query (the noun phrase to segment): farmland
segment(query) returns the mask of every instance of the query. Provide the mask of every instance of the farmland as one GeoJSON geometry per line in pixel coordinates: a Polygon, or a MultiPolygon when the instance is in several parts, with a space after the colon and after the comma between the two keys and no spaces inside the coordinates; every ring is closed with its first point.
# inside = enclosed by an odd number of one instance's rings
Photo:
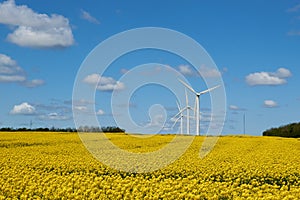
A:
{"type": "MultiPolygon", "coordinates": [[[[76,133],[15,132],[0,132],[0,199],[217,199],[258,199],[262,198],[269,199],[300,199],[300,140],[292,138],[236,136],[228,136],[220,137],[214,149],[203,159],[199,159],[199,150],[205,137],[195,137],[194,141],[185,154],[169,166],[151,173],[137,173],[121,172],[110,168],[97,161],[86,149],[76,133]]],[[[169,135],[159,135],[146,139],[137,138],[124,134],[106,134],[111,141],[121,148],[134,152],[148,152],[157,150],[168,143],[175,136],[169,135]]]]}

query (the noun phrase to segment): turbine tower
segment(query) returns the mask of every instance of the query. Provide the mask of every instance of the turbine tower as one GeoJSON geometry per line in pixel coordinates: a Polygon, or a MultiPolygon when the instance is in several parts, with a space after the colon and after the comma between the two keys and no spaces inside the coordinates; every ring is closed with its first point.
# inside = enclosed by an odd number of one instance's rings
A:
{"type": "Polygon", "coordinates": [[[187,114],[186,112],[187,116],[186,114],[187,119],[186,130],[187,134],[190,135],[190,114],[189,110],[193,110],[189,104],[187,92],[186,87],[185,89],[185,93],[186,103],[186,107],[185,107],[187,114]]]}
{"type": "Polygon", "coordinates": [[[195,102],[196,104],[194,110],[195,108],[196,116],[196,135],[200,135],[200,96],[213,90],[221,86],[219,85],[218,85],[214,87],[208,89],[200,92],[196,92],[192,87],[183,81],[179,79],[178,79],[183,85],[193,93],[194,93],[196,97],[195,102]]]}

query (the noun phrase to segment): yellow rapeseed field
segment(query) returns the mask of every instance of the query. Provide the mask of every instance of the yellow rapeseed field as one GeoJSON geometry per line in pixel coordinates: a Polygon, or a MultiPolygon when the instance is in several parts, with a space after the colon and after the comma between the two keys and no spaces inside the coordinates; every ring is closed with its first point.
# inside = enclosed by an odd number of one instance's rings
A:
{"type": "MultiPolygon", "coordinates": [[[[300,140],[271,137],[230,136],[220,137],[214,149],[203,159],[199,159],[199,150],[205,137],[196,137],[193,143],[183,156],[172,164],[160,170],[150,173],[137,173],[119,172],[100,163],[87,151],[76,133],[10,132],[12,133],[0,132],[0,199],[217,199],[292,199],[300,199],[300,140]]],[[[169,135],[160,135],[147,139],[136,138],[123,134],[107,134],[111,141],[122,148],[135,152],[146,152],[158,149],[167,144],[174,136],[169,135]]]]}

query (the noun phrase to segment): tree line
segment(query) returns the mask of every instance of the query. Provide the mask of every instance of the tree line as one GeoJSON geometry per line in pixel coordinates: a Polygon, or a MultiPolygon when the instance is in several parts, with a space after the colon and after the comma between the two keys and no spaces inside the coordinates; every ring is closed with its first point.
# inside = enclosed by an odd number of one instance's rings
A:
{"type": "Polygon", "coordinates": [[[41,128],[43,127],[35,128],[26,128],[24,127],[20,128],[4,127],[0,128],[0,131],[3,132],[26,132],[32,131],[33,132],[101,132],[108,133],[106,132],[114,133],[118,132],[118,133],[122,132],[123,134],[125,131],[125,130],[115,126],[98,127],[90,126],[80,126],[78,129],[74,128],[58,128],[54,127],[50,128],[41,128]]]}
{"type": "Polygon", "coordinates": [[[272,128],[267,130],[263,132],[263,136],[277,136],[284,137],[295,138],[299,138],[300,136],[300,123],[294,123],[290,124],[278,127],[279,128],[272,128]]]}

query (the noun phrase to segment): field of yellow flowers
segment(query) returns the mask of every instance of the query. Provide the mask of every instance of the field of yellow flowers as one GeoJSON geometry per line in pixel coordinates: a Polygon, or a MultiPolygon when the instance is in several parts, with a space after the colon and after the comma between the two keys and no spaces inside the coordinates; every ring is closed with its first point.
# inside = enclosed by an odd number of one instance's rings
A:
{"type": "MultiPolygon", "coordinates": [[[[225,199],[300,199],[300,139],[291,139],[271,137],[231,136],[220,137],[214,149],[203,159],[199,159],[199,150],[205,137],[196,137],[193,143],[183,156],[167,167],[151,173],[135,173],[121,172],[110,168],[97,161],[86,149],[76,133],[11,132],[0,132],[0,199],[214,199],[218,200],[225,199]]],[[[174,136],[170,135],[159,135],[146,139],[137,138],[122,134],[107,134],[111,141],[122,148],[135,152],[142,152],[153,151],[167,144],[174,136]]]]}

